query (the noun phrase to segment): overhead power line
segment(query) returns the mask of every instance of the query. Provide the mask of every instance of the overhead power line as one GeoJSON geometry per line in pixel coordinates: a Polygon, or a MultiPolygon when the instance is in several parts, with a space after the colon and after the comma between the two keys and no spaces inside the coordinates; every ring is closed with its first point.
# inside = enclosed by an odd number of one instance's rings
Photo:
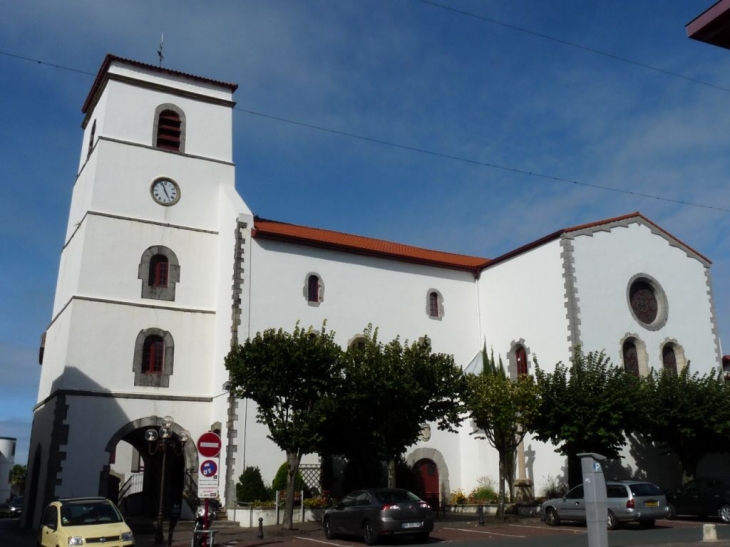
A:
{"type": "MultiPolygon", "coordinates": [[[[354,139],[441,158],[524,175],[534,177],[613,192],[689,206],[726,212],[730,213],[730,209],[716,206],[685,201],[666,197],[627,190],[560,177],[513,167],[486,162],[426,149],[397,143],[380,139],[334,129],[254,111],[234,107],[233,110],[267,119],[329,133],[354,139]]],[[[37,64],[48,66],[86,75],[95,76],[93,73],[1,51],[0,54],[37,64]]]]}
{"type": "Polygon", "coordinates": [[[392,142],[377,138],[365,136],[298,121],[240,108],[233,108],[235,110],[256,116],[294,125],[373,143],[424,154],[446,159],[510,172],[554,181],[561,182],[619,193],[684,205],[715,210],[730,213],[730,209],[709,205],[690,202],[666,197],[627,190],[560,177],[503,165],[486,162],[426,149],[392,142]]]}
{"type": "Polygon", "coordinates": [[[534,36],[570,47],[578,49],[609,58],[641,68],[653,71],[701,85],[726,92],[730,92],[730,88],[711,83],[654,66],[604,51],[593,48],[525,28],[488,17],[465,11],[430,0],[417,0],[422,3],[435,7],[506,28],[515,31],[534,36]]]}

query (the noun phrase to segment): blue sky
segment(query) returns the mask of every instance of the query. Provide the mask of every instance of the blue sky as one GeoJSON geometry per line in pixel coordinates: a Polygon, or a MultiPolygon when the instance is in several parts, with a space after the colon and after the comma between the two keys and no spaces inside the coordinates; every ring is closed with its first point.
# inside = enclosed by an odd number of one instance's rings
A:
{"type": "Polygon", "coordinates": [[[417,0],[221,0],[213,2],[131,0],[127,2],[0,0],[0,256],[0,436],[18,437],[17,463],[25,463],[40,368],[37,363],[38,340],[50,321],[56,276],[82,140],[80,109],[106,52],[156,65],[160,34],[164,32],[164,67],[239,84],[234,122],[234,150],[238,190],[254,213],[269,218],[448,251],[491,258],[564,227],[638,211],[711,259],[716,308],[724,353],[730,353],[730,130],[730,52],[687,39],[684,25],[711,5],[712,0],[650,1],[438,0],[441,4],[479,16],[473,17],[417,0]],[[402,148],[333,133],[346,133],[397,144],[402,148]],[[599,50],[658,71],[589,51],[599,50]],[[557,179],[613,188],[615,192],[557,179]],[[687,205],[675,201],[700,204],[725,210],[687,205]],[[401,147],[431,151],[441,155],[426,154],[401,147]]]}

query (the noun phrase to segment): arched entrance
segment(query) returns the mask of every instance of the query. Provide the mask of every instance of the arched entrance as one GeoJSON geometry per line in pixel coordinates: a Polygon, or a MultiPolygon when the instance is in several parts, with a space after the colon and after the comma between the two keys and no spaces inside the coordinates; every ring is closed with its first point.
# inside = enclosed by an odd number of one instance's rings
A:
{"type": "Polygon", "coordinates": [[[415,466],[418,477],[418,490],[417,494],[424,500],[429,503],[434,510],[438,512],[439,504],[439,475],[437,466],[431,459],[421,459],[416,462],[415,466]]]}
{"type": "Polygon", "coordinates": [[[182,444],[180,436],[184,429],[178,424],[173,423],[171,440],[162,446],[158,441],[152,442],[145,437],[149,430],[154,430],[159,434],[163,419],[153,416],[131,422],[118,430],[107,443],[106,450],[110,455],[109,464],[105,466],[100,479],[99,493],[111,499],[117,498],[120,509],[127,515],[154,518],[159,513],[161,489],[163,514],[168,519],[173,504],[179,504],[185,514],[185,500],[195,503],[197,499],[197,479],[198,459],[195,442],[191,439],[182,444]]]}

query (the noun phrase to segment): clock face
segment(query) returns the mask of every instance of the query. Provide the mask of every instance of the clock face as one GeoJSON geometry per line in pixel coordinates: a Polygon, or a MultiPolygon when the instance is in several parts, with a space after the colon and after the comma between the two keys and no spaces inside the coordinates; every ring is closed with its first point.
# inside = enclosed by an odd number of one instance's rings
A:
{"type": "Polygon", "coordinates": [[[153,198],[157,203],[167,206],[175,204],[180,199],[180,190],[178,185],[170,179],[165,178],[161,178],[154,181],[151,187],[151,194],[153,198]]]}

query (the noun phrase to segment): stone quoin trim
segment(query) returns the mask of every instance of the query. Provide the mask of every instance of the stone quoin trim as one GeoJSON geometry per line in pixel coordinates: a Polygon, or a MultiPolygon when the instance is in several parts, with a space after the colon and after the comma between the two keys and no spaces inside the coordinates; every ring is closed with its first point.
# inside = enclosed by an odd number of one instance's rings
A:
{"type": "Polygon", "coordinates": [[[707,292],[710,309],[710,317],[712,328],[712,332],[715,343],[715,350],[717,366],[722,370],[722,353],[720,345],[719,331],[717,324],[717,317],[714,303],[714,299],[711,278],[711,273],[708,266],[705,269],[705,275],[707,287],[707,292]]]}
{"type": "Polygon", "coordinates": [[[50,443],[48,447],[48,456],[46,478],[44,492],[44,508],[47,503],[56,498],[55,491],[55,487],[62,485],[63,481],[60,477],[63,470],[63,462],[66,458],[66,451],[63,449],[68,445],[69,433],[70,427],[67,422],[69,407],[66,397],[63,395],[59,395],[56,400],[53,415],[53,424],[50,443]]]}
{"type": "MultiPolygon", "coordinates": [[[[234,233],[234,259],[232,279],[231,342],[231,347],[237,346],[240,342],[239,337],[244,309],[245,279],[250,236],[249,223],[239,216],[234,233]]],[[[234,474],[236,455],[238,451],[238,432],[235,427],[238,420],[239,400],[229,394],[226,415],[226,442],[225,455],[226,469],[223,488],[226,502],[228,507],[235,508],[236,493],[236,480],[234,474]]]]}
{"type": "Polygon", "coordinates": [[[560,242],[562,248],[561,257],[563,261],[563,272],[566,316],[569,334],[567,340],[572,361],[572,352],[575,347],[581,345],[580,318],[580,300],[577,293],[577,283],[573,253],[574,249],[571,238],[563,237],[560,242]]]}

